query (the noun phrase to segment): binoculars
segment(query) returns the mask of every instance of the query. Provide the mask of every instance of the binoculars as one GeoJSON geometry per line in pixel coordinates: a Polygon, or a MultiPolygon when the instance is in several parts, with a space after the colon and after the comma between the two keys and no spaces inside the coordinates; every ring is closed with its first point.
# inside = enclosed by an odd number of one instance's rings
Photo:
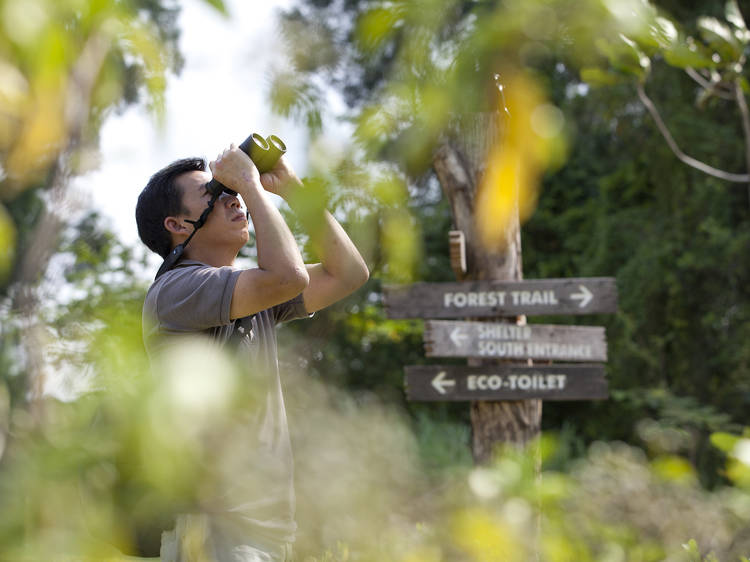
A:
{"type": "MultiPolygon", "coordinates": [[[[286,145],[277,135],[270,135],[265,138],[256,133],[252,134],[237,147],[249,156],[261,174],[271,170],[286,151],[286,145]]],[[[233,195],[238,194],[214,179],[212,179],[206,186],[211,195],[217,195],[224,191],[233,195]]]]}

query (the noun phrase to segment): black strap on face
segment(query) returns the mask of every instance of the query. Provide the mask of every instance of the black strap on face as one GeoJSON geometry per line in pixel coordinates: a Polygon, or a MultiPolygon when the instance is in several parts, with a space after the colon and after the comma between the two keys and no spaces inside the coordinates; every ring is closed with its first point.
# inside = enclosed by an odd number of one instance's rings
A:
{"type": "Polygon", "coordinates": [[[186,222],[193,224],[194,230],[184,242],[176,246],[165,259],[154,278],[157,279],[163,274],[173,268],[182,256],[185,248],[200,227],[204,225],[216,202],[222,192],[221,190],[215,190],[206,208],[200,216],[198,220],[194,221],[186,218],[186,222]]]}

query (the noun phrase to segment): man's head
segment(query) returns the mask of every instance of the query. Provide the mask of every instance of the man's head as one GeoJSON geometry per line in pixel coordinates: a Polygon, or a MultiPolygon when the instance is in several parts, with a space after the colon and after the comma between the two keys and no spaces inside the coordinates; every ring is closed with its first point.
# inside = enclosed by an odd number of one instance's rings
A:
{"type": "Polygon", "coordinates": [[[186,158],[174,162],[155,173],[151,178],[139,196],[136,208],[136,219],[140,238],[147,247],[163,257],[167,256],[174,245],[171,233],[166,229],[164,222],[167,217],[187,214],[182,199],[183,193],[176,180],[185,173],[196,171],[202,172],[207,168],[204,160],[200,158],[186,158]]]}
{"type": "MultiPolygon", "coordinates": [[[[153,175],[139,197],[136,209],[136,217],[140,239],[152,250],[165,258],[177,244],[184,241],[193,231],[194,227],[189,221],[198,219],[207,206],[211,197],[204,186],[212,177],[206,170],[205,160],[198,158],[188,158],[175,161],[153,175]]],[[[236,247],[235,254],[248,238],[247,221],[237,198],[224,193],[220,196],[206,222],[191,241],[189,246],[195,249],[203,244],[218,248],[236,247]]]]}

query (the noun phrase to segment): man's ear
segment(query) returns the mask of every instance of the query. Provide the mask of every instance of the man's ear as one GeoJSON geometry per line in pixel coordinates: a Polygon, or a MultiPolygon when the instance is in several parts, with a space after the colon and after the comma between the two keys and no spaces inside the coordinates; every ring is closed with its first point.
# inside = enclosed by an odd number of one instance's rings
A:
{"type": "Polygon", "coordinates": [[[187,226],[181,221],[175,217],[169,216],[164,219],[163,224],[166,230],[171,233],[179,235],[187,235],[189,230],[187,226]]]}

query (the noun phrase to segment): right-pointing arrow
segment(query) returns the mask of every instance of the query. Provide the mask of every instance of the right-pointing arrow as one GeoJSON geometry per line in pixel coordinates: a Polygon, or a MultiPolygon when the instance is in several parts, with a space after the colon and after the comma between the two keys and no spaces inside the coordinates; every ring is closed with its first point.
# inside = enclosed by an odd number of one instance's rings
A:
{"type": "Polygon", "coordinates": [[[455,380],[445,379],[446,373],[445,371],[440,371],[433,379],[431,385],[441,394],[446,394],[445,387],[451,387],[455,386],[455,380]]]}
{"type": "Polygon", "coordinates": [[[570,299],[580,300],[579,307],[583,308],[591,301],[593,297],[593,293],[583,285],[579,284],[579,288],[581,292],[572,294],[570,299]]]}

